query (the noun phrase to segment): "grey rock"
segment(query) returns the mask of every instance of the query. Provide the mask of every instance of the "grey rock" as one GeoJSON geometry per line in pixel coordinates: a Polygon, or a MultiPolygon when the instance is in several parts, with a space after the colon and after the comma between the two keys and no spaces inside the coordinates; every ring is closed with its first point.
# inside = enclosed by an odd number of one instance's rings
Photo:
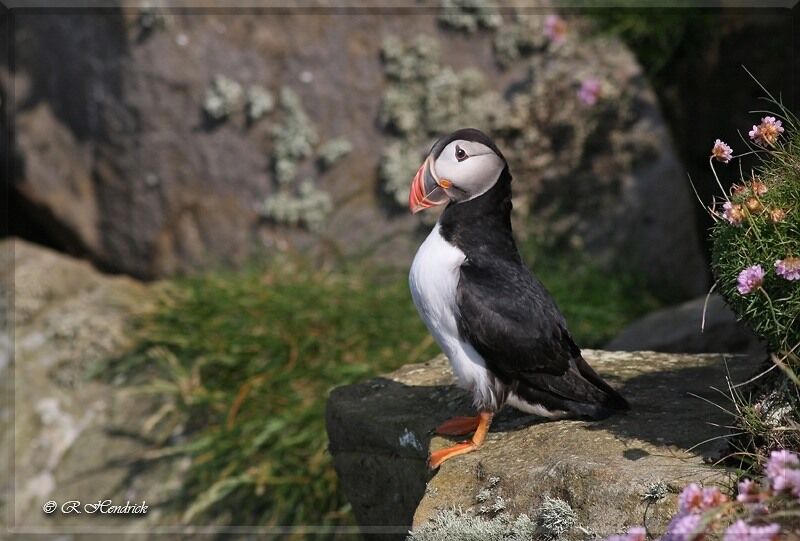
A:
{"type": "MultiPolygon", "coordinates": [[[[153,399],[127,392],[88,375],[99,364],[124,353],[132,346],[130,327],[132,318],[152,308],[156,296],[152,288],[126,277],[103,276],[88,263],[21,241],[8,239],[0,242],[0,280],[4,283],[1,314],[10,316],[3,324],[11,339],[0,341],[1,357],[13,361],[0,363],[0,377],[5,383],[0,390],[0,460],[14,467],[0,469],[0,490],[3,510],[13,510],[13,526],[21,531],[48,533],[74,532],[70,539],[83,539],[109,528],[121,535],[163,523],[159,508],[181,480],[181,472],[171,460],[162,461],[133,476],[135,461],[143,459],[149,447],[137,430],[158,406],[153,399]],[[117,505],[146,501],[151,510],[144,516],[44,514],[42,506],[52,499],[60,504],[73,500],[89,503],[110,499],[117,505]]],[[[1,514],[0,524],[4,524],[8,513],[1,514]]]]}
{"type": "MultiPolygon", "coordinates": [[[[727,424],[724,412],[689,393],[718,402],[720,397],[711,387],[725,388],[726,367],[720,355],[682,355],[647,352],[611,352],[586,350],[584,355],[592,366],[631,401],[632,411],[597,422],[575,420],[543,421],[505,409],[496,420],[484,446],[476,452],[449,460],[434,474],[425,469],[428,450],[451,444],[450,440],[432,436],[432,428],[451,416],[470,414],[470,398],[456,386],[446,359],[442,355],[427,363],[406,366],[393,373],[359,384],[337,388],[331,393],[327,407],[327,429],[335,467],[359,524],[368,532],[379,533],[388,538],[402,538],[410,527],[419,528],[443,511],[453,508],[488,519],[528,515],[533,521],[553,520],[540,515],[555,503],[575,513],[558,524],[565,527],[575,520],[568,538],[587,538],[587,531],[604,537],[645,521],[650,531],[658,535],[676,510],[676,492],[690,482],[725,485],[729,478],[725,469],[707,466],[706,458],[718,458],[724,447],[720,439],[697,445],[724,432],[710,423],[727,424]],[[659,498],[645,497],[655,485],[670,487],[659,491],[659,498]]],[[[736,356],[725,361],[734,381],[744,379],[753,367],[748,359],[736,356]]]]}
{"type": "Polygon", "coordinates": [[[742,322],[738,321],[736,315],[725,303],[721,295],[711,294],[706,302],[706,296],[700,297],[676,306],[662,309],[649,314],[632,323],[604,347],[609,350],[632,351],[648,350],[652,351],[682,353],[737,353],[764,357],[766,353],[766,345],[742,322]]]}
{"type": "MultiPolygon", "coordinates": [[[[88,257],[101,267],[149,278],[244,262],[253,254],[292,249],[367,254],[381,262],[407,264],[420,240],[419,221],[388,202],[378,178],[383,152],[395,142],[377,121],[388,83],[379,52],[384,36],[406,36],[408,27],[446,46],[437,75],[470,72],[484,79],[487,93],[504,103],[472,101],[461,108],[463,123],[478,123],[471,111],[490,107],[498,116],[507,115],[504,129],[491,130],[507,151],[515,177],[515,225],[521,237],[536,234],[569,240],[611,265],[623,254],[630,269],[683,299],[703,292],[706,280],[689,190],[653,94],[632,54],[618,41],[590,36],[577,16],[563,45],[529,47],[511,64],[502,68],[493,50],[494,32],[489,29],[469,36],[444,28],[425,10],[393,18],[380,12],[355,14],[320,10],[245,16],[235,13],[170,13],[163,24],[144,33],[134,10],[49,14],[18,13],[14,21],[15,73],[0,76],[15,86],[15,155],[20,158],[12,189],[27,211],[18,218],[63,250],[88,257]],[[263,203],[282,189],[274,174],[273,112],[252,123],[238,106],[223,121],[211,122],[201,109],[209,82],[221,73],[246,89],[258,85],[276,95],[285,86],[299,96],[321,144],[345,136],[354,150],[333,167],[319,172],[313,155],[301,158],[293,169],[300,180],[316,175],[314,186],[331,196],[332,211],[318,228],[293,227],[262,219],[263,203]],[[603,96],[595,107],[584,106],[576,97],[581,81],[589,76],[603,79],[603,96]]],[[[541,15],[522,23],[511,17],[502,19],[522,34],[541,35],[541,15]]],[[[424,95],[436,118],[451,118],[436,99],[439,95],[424,95]]]]}

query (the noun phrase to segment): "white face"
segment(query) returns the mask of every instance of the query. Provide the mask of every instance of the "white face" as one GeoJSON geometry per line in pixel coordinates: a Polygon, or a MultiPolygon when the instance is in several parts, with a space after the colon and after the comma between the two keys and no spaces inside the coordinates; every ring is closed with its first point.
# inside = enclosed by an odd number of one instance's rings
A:
{"type": "Polygon", "coordinates": [[[487,146],[477,142],[462,140],[456,140],[449,143],[434,162],[434,172],[441,185],[446,185],[447,180],[453,185],[445,190],[450,198],[455,201],[465,201],[479,196],[488,191],[496,182],[505,166],[504,161],[487,146]]]}

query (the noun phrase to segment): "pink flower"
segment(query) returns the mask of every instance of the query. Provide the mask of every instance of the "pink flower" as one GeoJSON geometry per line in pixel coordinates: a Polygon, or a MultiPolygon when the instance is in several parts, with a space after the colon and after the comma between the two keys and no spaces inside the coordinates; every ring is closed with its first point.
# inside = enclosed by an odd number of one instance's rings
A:
{"type": "Polygon", "coordinates": [[[771,116],[766,116],[762,118],[760,125],[754,125],[752,129],[748,134],[751,139],[756,143],[761,144],[767,144],[774,145],[780,135],[785,130],[782,126],[782,122],[771,116]]]}
{"type": "Polygon", "coordinates": [[[691,541],[696,539],[702,535],[703,531],[700,527],[702,516],[701,514],[693,513],[684,515],[679,514],[668,524],[666,534],[662,537],[662,541],[691,541]]]}
{"type": "Polygon", "coordinates": [[[714,487],[707,487],[703,489],[702,505],[702,509],[705,510],[718,506],[728,500],[727,497],[722,494],[718,488],[714,487]]]}
{"type": "Polygon", "coordinates": [[[703,490],[699,485],[692,483],[684,488],[678,499],[679,513],[684,514],[702,510],[703,494],[703,490]]]}
{"type": "Polygon", "coordinates": [[[767,476],[771,483],[772,487],[776,492],[791,491],[795,496],[800,498],[800,461],[795,453],[784,450],[772,452],[768,461],[765,469],[767,476]]]}
{"type": "Polygon", "coordinates": [[[745,219],[745,215],[741,204],[734,204],[730,202],[726,202],[723,206],[723,218],[731,224],[734,225],[738,225],[742,223],[745,219]]]}
{"type": "Polygon", "coordinates": [[[600,81],[594,78],[589,78],[581,82],[581,87],[578,92],[579,99],[586,105],[594,105],[599,99],[601,92],[601,85],[600,81]]]}
{"type": "Polygon", "coordinates": [[[740,294],[747,295],[760,288],[763,283],[765,273],[763,269],[760,265],[753,265],[740,272],[737,279],[738,285],[737,287],[740,294]]]}
{"type": "Polygon", "coordinates": [[[749,184],[754,194],[758,196],[763,196],[768,192],[768,188],[766,184],[760,181],[753,179],[753,181],[749,184]]]}
{"type": "Polygon", "coordinates": [[[724,163],[728,163],[732,157],[732,151],[731,147],[719,139],[716,139],[712,149],[711,156],[713,158],[724,163]]]}
{"type": "Polygon", "coordinates": [[[758,503],[762,500],[762,495],[759,491],[758,485],[753,481],[749,479],[745,479],[738,484],[738,490],[737,501],[743,503],[758,503]]]}
{"type": "Polygon", "coordinates": [[[780,533],[780,524],[771,524],[764,526],[758,526],[750,525],[742,520],[738,520],[726,529],[723,541],[772,541],[776,539],[780,533]]]}
{"type": "Polygon", "coordinates": [[[777,274],[786,280],[791,281],[800,280],[800,258],[796,257],[787,257],[782,260],[776,260],[774,264],[777,274]]]}
{"type": "Polygon", "coordinates": [[[552,14],[545,17],[544,32],[545,36],[552,42],[555,44],[561,43],[565,37],[567,29],[567,24],[559,15],[552,14]]]}
{"type": "Polygon", "coordinates": [[[614,535],[607,538],[606,537],[606,541],[646,541],[646,529],[643,527],[634,527],[629,530],[626,534],[620,535],[614,535]]]}

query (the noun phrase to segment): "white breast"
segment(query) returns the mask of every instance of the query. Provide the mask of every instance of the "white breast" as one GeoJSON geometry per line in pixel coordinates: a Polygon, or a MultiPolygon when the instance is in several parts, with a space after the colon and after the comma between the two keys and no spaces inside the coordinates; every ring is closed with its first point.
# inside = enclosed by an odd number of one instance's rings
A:
{"type": "Polygon", "coordinates": [[[461,250],[447,242],[440,234],[440,227],[438,222],[417,252],[410,270],[409,281],[413,300],[421,317],[434,338],[448,357],[461,386],[473,393],[476,408],[497,410],[501,405],[505,394],[502,384],[487,371],[483,358],[470,344],[461,340],[458,333],[456,316],[457,312],[456,291],[460,275],[460,268],[466,258],[461,250]]]}

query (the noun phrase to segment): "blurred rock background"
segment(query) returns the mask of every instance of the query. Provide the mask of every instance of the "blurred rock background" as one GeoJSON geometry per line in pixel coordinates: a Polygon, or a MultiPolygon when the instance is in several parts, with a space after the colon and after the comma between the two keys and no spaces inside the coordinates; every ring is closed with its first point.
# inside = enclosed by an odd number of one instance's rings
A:
{"type": "MultiPolygon", "coordinates": [[[[220,523],[309,521],[348,524],[349,512],[326,463],[321,422],[308,422],[308,439],[281,447],[241,427],[258,425],[269,398],[290,388],[265,388],[257,375],[280,367],[303,383],[284,401],[318,419],[325,389],[431,356],[436,351],[413,312],[403,284],[406,268],[434,217],[409,217],[404,203],[411,178],[436,136],[469,124],[494,135],[509,160],[515,180],[515,227],[525,256],[561,304],[581,344],[633,350],[758,352],[761,348],[718,299],[712,298],[705,333],[698,331],[709,283],[704,210],[693,194],[689,176],[705,203],[713,191],[706,160],[715,137],[735,144],[753,122],[761,90],[740,67],[746,65],[765,87],[797,109],[797,24],[797,9],[586,9],[558,12],[542,4],[508,3],[496,10],[479,1],[450,0],[407,8],[353,9],[173,9],[149,6],[61,11],[4,9],[1,19],[4,53],[0,59],[3,164],[10,173],[3,233],[88,261],[100,271],[169,283],[171,293],[139,330],[119,331],[130,343],[96,357],[77,351],[72,362],[43,360],[24,427],[38,427],[35,416],[69,407],[80,377],[126,386],[155,380],[170,382],[139,417],[149,419],[163,409],[178,413],[163,437],[148,440],[152,448],[203,440],[205,455],[187,449],[187,505],[176,513],[193,520],[201,509],[220,523]],[[242,505],[276,476],[295,489],[297,513],[280,510],[268,498],[258,505],[242,505]],[[285,457],[309,447],[312,479],[280,477],[285,457]],[[353,338],[334,333],[363,312],[384,324],[353,338]],[[133,370],[109,375],[101,369],[109,357],[133,370]],[[245,318],[238,328],[213,326],[233,313],[245,318]],[[244,464],[245,473],[213,469],[224,463],[244,464]],[[241,345],[243,328],[255,337],[249,351],[241,345]]],[[[44,336],[57,308],[36,320],[19,313],[29,298],[21,292],[11,317],[28,336],[44,336]]],[[[51,256],[41,256],[30,275],[47,284],[51,256]]],[[[35,461],[23,470],[60,477],[35,461]]],[[[300,433],[296,420],[285,418],[282,433],[300,433]]],[[[31,494],[44,495],[48,486],[34,483],[31,494]]],[[[85,269],[88,282],[106,279],[85,269]]],[[[39,442],[34,432],[17,442],[39,442]]],[[[18,501],[21,516],[35,516],[18,501]]]]}

